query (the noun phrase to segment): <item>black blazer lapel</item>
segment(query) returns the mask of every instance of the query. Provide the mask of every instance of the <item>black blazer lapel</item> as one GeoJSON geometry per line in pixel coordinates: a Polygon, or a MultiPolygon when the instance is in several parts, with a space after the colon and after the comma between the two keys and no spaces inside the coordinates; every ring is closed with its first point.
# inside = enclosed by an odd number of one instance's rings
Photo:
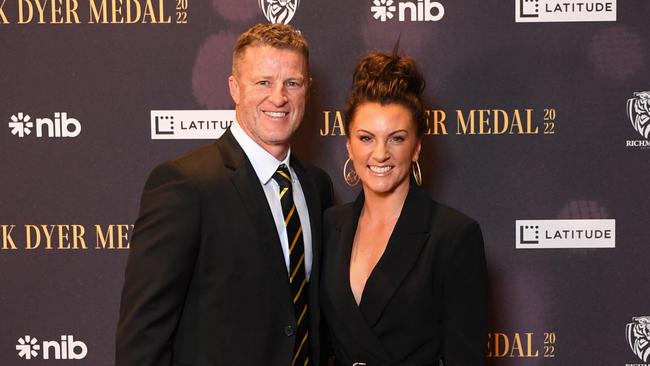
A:
{"type": "Polygon", "coordinates": [[[374,326],[380,319],[383,310],[387,305],[418,259],[424,245],[430,236],[429,227],[431,211],[430,199],[416,187],[410,187],[410,189],[398,220],[383,255],[373,270],[365,286],[359,309],[370,326],[374,326]]]}
{"type": "Polygon", "coordinates": [[[328,260],[332,262],[329,266],[328,278],[323,280],[324,286],[331,286],[330,294],[337,294],[340,298],[331,299],[331,305],[342,321],[341,322],[369,354],[373,355],[379,360],[388,360],[389,356],[385,350],[379,339],[365,319],[356,303],[350,287],[349,266],[352,246],[361,210],[364,201],[362,192],[353,205],[339,219],[335,229],[336,233],[327,244],[328,260]]]}
{"type": "MultiPolygon", "coordinates": [[[[254,169],[229,129],[216,143],[223,157],[224,165],[234,171],[230,179],[241,200],[245,206],[253,227],[242,227],[241,230],[255,230],[258,234],[258,238],[266,252],[265,256],[273,270],[276,277],[275,283],[285,283],[284,289],[278,289],[278,296],[284,296],[287,300],[287,304],[293,310],[293,304],[291,300],[291,292],[282,248],[273,217],[268,205],[266,197],[254,169]]],[[[249,247],[243,250],[250,250],[249,247]]]]}

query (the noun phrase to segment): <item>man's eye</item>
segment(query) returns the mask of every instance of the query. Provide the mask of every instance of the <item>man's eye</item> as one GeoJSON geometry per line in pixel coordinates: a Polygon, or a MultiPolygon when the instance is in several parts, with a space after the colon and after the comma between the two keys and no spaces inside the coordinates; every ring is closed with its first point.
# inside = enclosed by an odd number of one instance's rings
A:
{"type": "Polygon", "coordinates": [[[266,80],[262,80],[257,82],[257,85],[266,86],[270,85],[270,82],[266,80]]]}
{"type": "Polygon", "coordinates": [[[286,83],[287,87],[300,87],[303,85],[299,82],[293,81],[289,81],[286,83]]]}

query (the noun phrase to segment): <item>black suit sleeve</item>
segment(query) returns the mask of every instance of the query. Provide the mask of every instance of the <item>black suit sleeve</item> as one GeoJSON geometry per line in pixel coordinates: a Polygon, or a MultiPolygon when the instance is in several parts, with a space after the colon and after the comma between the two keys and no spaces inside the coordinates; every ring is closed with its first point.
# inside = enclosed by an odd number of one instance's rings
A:
{"type": "Polygon", "coordinates": [[[171,163],[165,163],[153,170],[148,179],[141,200],[140,213],[134,228],[125,275],[116,340],[116,366],[149,366],[172,365],[172,341],[194,268],[198,249],[200,214],[199,193],[185,176],[171,163]]]}
{"type": "Polygon", "coordinates": [[[485,364],[485,356],[487,337],[487,279],[483,237],[479,225],[473,221],[469,221],[455,235],[445,264],[444,293],[444,349],[445,365],[456,366],[481,366],[485,364]]]}

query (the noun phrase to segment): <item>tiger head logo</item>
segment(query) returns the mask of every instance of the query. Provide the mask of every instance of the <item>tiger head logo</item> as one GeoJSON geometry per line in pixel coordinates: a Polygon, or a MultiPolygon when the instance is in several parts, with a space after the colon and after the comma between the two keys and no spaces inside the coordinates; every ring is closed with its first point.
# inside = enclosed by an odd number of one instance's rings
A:
{"type": "Polygon", "coordinates": [[[646,91],[642,92],[635,92],[634,97],[627,100],[627,114],[635,130],[641,134],[645,139],[650,139],[650,91],[646,91]]]}
{"type": "Polygon", "coordinates": [[[633,352],[644,362],[650,362],[650,316],[644,316],[642,317],[636,317],[632,318],[633,322],[626,325],[626,338],[633,352]]]}
{"type": "Polygon", "coordinates": [[[258,0],[260,8],[268,21],[272,23],[279,23],[288,24],[293,17],[300,3],[300,0],[258,0]]]}

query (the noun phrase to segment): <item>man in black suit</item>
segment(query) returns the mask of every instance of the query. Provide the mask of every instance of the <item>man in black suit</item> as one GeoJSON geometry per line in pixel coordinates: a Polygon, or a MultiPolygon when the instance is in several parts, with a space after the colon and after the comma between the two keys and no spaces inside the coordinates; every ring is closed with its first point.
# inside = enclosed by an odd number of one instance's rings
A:
{"type": "Polygon", "coordinates": [[[116,362],[117,366],[200,365],[228,366],[239,365],[317,365],[319,358],[318,268],[322,210],[331,204],[332,186],[328,174],[317,168],[300,162],[290,150],[290,138],[301,122],[310,84],[307,43],[299,33],[287,25],[265,24],[255,26],[240,36],[233,51],[233,73],[229,80],[230,93],[235,103],[237,120],[217,142],[160,165],[153,170],[144,188],[139,217],[135,225],[125,277],[116,342],[116,362]]]}

